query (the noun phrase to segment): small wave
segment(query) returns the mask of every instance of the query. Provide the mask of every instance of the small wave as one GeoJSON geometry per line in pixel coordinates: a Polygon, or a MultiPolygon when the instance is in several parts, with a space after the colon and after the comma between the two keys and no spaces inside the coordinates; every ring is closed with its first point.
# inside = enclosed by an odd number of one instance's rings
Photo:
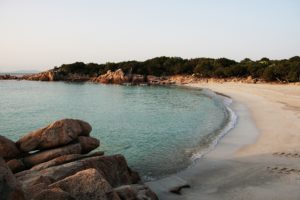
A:
{"type": "Polygon", "coordinates": [[[192,162],[195,162],[201,158],[206,154],[214,149],[219,142],[229,131],[235,127],[237,120],[237,116],[234,112],[230,107],[233,101],[230,97],[220,94],[218,94],[212,91],[207,89],[203,89],[203,93],[213,98],[217,98],[222,100],[228,114],[229,115],[228,120],[228,121],[224,127],[219,131],[217,135],[211,142],[208,147],[199,151],[194,152],[191,157],[192,162]]]}

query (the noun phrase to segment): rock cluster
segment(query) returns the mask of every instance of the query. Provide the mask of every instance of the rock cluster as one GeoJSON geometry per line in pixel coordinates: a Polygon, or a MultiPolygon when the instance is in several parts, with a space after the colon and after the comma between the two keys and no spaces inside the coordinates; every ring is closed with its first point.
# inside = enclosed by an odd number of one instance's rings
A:
{"type": "Polygon", "coordinates": [[[19,78],[19,77],[7,74],[3,75],[0,75],[0,80],[18,80],[19,78]]]}
{"type": "Polygon", "coordinates": [[[42,72],[37,74],[25,75],[19,79],[38,81],[62,81],[79,82],[90,81],[95,83],[110,84],[138,85],[142,84],[155,85],[170,85],[176,83],[168,77],[162,76],[164,77],[159,77],[151,75],[145,76],[146,75],[136,74],[131,73],[125,74],[122,69],[118,69],[115,71],[108,70],[105,74],[99,75],[94,74],[92,75],[72,73],[68,73],[53,69],[48,71],[42,72]]]}
{"type": "Polygon", "coordinates": [[[242,77],[224,78],[208,78],[198,77],[195,75],[177,75],[173,76],[170,76],[169,79],[173,82],[179,85],[193,83],[219,83],[221,84],[227,82],[243,83],[252,84],[261,83],[265,83],[264,81],[254,78],[250,76],[246,77],[242,77]]]}
{"type": "Polygon", "coordinates": [[[47,71],[35,74],[28,75],[24,75],[24,76],[20,78],[25,80],[40,81],[63,81],[80,82],[87,81],[91,78],[87,75],[74,73],[65,74],[59,71],[52,70],[48,70],[50,71],[47,71]]]}
{"type": "Polygon", "coordinates": [[[138,74],[126,74],[121,70],[123,69],[119,69],[113,72],[110,70],[107,71],[107,73],[91,79],[92,82],[94,82],[106,84],[124,84],[137,85],[141,84],[158,85],[168,85],[173,84],[175,83],[166,77],[158,77],[150,75],[146,76],[138,74]]]}
{"type": "Polygon", "coordinates": [[[27,75],[23,76],[22,78],[26,80],[43,81],[54,81],[58,80],[57,74],[54,72],[50,70],[50,71],[43,72],[35,74],[27,75]]]}
{"type": "Polygon", "coordinates": [[[149,75],[147,77],[147,82],[151,85],[171,85],[176,83],[168,77],[163,77],[165,76],[160,77],[149,75]]]}
{"type": "Polygon", "coordinates": [[[45,127],[29,133],[19,139],[16,143],[0,135],[0,200],[45,200],[56,199],[83,200],[87,199],[92,200],[105,200],[148,199],[150,200],[157,199],[156,195],[146,186],[142,184],[138,174],[129,168],[125,159],[122,155],[117,155],[105,156],[102,151],[91,152],[100,146],[99,140],[90,136],[92,128],[88,123],[81,120],[71,119],[64,119],[55,122],[45,127]]]}
{"type": "Polygon", "coordinates": [[[93,79],[92,81],[95,82],[103,83],[108,84],[121,84],[127,82],[128,82],[128,78],[121,69],[119,69],[114,72],[113,72],[110,70],[108,70],[106,74],[101,75],[93,79]]]}

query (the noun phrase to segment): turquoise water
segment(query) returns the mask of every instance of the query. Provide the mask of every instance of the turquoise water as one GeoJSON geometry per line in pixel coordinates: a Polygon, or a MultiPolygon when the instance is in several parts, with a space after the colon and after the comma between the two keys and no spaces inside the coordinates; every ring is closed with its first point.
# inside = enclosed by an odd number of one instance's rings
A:
{"type": "Polygon", "coordinates": [[[64,118],[77,118],[89,122],[93,128],[91,135],[99,139],[102,143],[98,150],[103,150],[108,154],[122,153],[126,158],[130,166],[141,173],[143,177],[157,177],[173,173],[188,166],[191,162],[191,156],[202,149],[206,148],[228,121],[228,113],[222,102],[216,98],[208,95],[201,90],[173,87],[134,86],[103,85],[87,83],[82,84],[58,82],[5,81],[0,81],[0,134],[16,140],[21,136],[31,131],[44,126],[56,120],[64,118]]]}

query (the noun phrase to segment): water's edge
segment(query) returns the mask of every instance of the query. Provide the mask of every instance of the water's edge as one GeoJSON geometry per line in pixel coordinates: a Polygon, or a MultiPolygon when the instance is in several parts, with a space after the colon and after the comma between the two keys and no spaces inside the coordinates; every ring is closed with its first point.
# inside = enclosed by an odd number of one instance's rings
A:
{"type": "MultiPolygon", "coordinates": [[[[217,99],[222,102],[222,103],[225,108],[228,115],[228,116],[223,126],[221,126],[219,130],[215,133],[211,133],[214,137],[213,139],[206,148],[195,151],[193,153],[190,158],[191,159],[191,163],[183,169],[179,169],[177,172],[170,174],[160,175],[162,176],[156,178],[150,177],[143,177],[143,181],[147,182],[151,182],[160,180],[173,176],[191,168],[199,162],[205,155],[214,150],[222,139],[224,137],[234,128],[235,128],[237,122],[238,116],[233,110],[230,106],[233,102],[232,98],[229,96],[219,93],[218,93],[206,88],[196,88],[188,86],[182,85],[177,85],[175,86],[170,86],[173,87],[201,90],[208,96],[217,99]]],[[[167,87],[171,87],[169,86],[164,86],[167,87]]]]}
{"type": "Polygon", "coordinates": [[[237,118],[238,118],[235,112],[231,109],[230,105],[231,105],[233,101],[229,96],[224,96],[226,95],[219,94],[209,89],[201,89],[206,91],[205,93],[209,95],[209,96],[213,96],[220,99],[223,103],[227,111],[228,117],[226,120],[226,122],[223,127],[222,126],[216,135],[216,136],[212,141],[209,146],[209,147],[201,151],[194,153],[191,158],[193,162],[197,162],[198,159],[200,159],[206,154],[215,149],[216,146],[220,141],[230,130],[234,128],[237,122],[237,118]]]}

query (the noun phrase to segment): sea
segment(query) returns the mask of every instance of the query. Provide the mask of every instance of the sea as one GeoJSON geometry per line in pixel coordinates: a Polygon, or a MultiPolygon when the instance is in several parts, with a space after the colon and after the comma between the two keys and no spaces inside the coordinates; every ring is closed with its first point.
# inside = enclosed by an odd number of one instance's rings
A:
{"type": "Polygon", "coordinates": [[[220,139],[234,126],[236,118],[229,106],[230,100],[207,90],[173,86],[134,86],[106,85],[90,83],[50,82],[2,80],[0,84],[0,134],[5,136],[15,141],[27,133],[47,125],[59,119],[72,118],[84,120],[91,124],[92,128],[91,136],[99,139],[101,144],[97,150],[104,151],[106,155],[119,154],[124,155],[130,167],[139,172],[144,180],[151,180],[163,177],[183,170],[195,162],[201,162],[201,157],[215,146],[220,139]]]}

